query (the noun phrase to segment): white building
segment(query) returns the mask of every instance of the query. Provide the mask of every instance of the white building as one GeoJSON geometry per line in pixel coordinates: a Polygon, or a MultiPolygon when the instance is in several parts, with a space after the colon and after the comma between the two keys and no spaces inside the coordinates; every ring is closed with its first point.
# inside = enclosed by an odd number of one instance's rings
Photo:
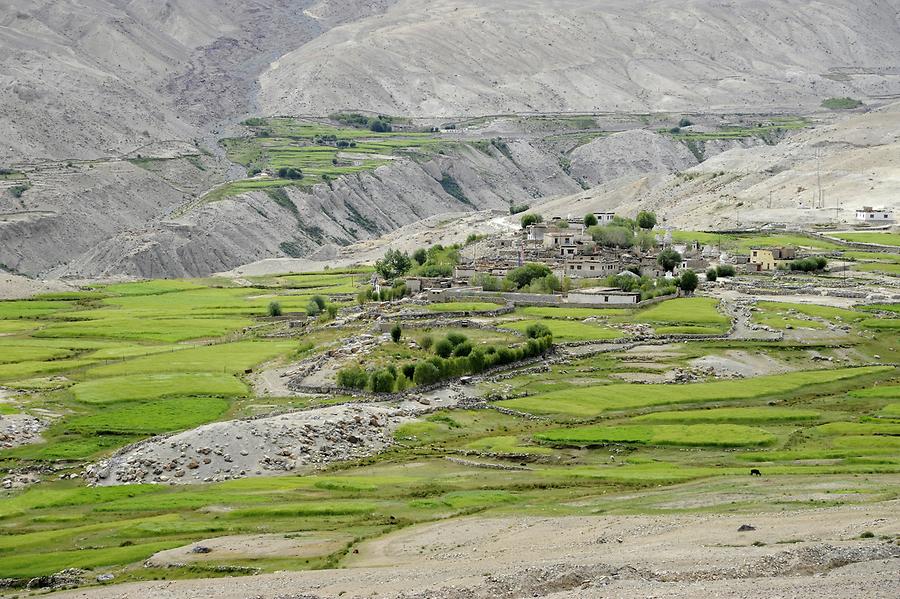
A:
{"type": "Polygon", "coordinates": [[[637,304],[640,300],[640,293],[634,292],[626,292],[616,288],[601,288],[597,288],[581,289],[569,292],[567,298],[568,304],[613,305],[629,305],[637,304]]]}
{"type": "Polygon", "coordinates": [[[891,211],[885,208],[878,208],[876,209],[865,205],[863,208],[856,210],[856,220],[869,223],[884,223],[891,222],[893,218],[891,211]]]}
{"type": "Polygon", "coordinates": [[[599,225],[606,225],[611,224],[615,217],[615,212],[595,212],[594,215],[597,219],[599,225]]]}

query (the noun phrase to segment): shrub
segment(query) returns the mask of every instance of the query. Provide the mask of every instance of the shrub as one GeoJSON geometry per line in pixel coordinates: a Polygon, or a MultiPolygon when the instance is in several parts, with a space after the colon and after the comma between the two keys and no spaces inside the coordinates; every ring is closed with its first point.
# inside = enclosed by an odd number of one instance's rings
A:
{"type": "Polygon", "coordinates": [[[501,284],[498,278],[485,273],[477,273],[471,278],[470,283],[472,286],[479,287],[486,291],[499,291],[501,288],[501,284]]]}
{"type": "Polygon", "coordinates": [[[287,179],[296,180],[302,179],[304,176],[301,170],[297,168],[291,167],[282,167],[278,169],[277,174],[279,178],[287,179]]]}
{"type": "Polygon", "coordinates": [[[336,379],[339,386],[347,388],[357,389],[361,389],[365,388],[368,382],[369,376],[361,367],[355,366],[350,366],[338,371],[336,379]]]}
{"type": "Polygon", "coordinates": [[[711,268],[706,271],[706,280],[710,282],[715,282],[717,279],[717,272],[715,268],[711,268]]]}
{"type": "Polygon", "coordinates": [[[401,371],[403,376],[412,381],[414,375],[416,364],[412,363],[408,363],[401,366],[401,371]]]}
{"type": "Polygon", "coordinates": [[[527,204],[521,204],[517,205],[510,205],[509,211],[511,215],[519,214],[526,211],[531,207],[527,204]]]}
{"type": "Polygon", "coordinates": [[[552,337],[552,334],[549,328],[545,325],[541,323],[533,323],[526,328],[526,336],[531,339],[535,339],[548,336],[552,337]]]}
{"type": "Polygon", "coordinates": [[[427,351],[432,347],[433,343],[433,339],[430,335],[426,335],[419,339],[418,343],[423,349],[427,351]]]}
{"type": "Polygon", "coordinates": [[[454,348],[453,352],[453,356],[458,357],[467,357],[472,353],[473,348],[472,344],[467,341],[459,344],[454,348]]]}
{"type": "Polygon", "coordinates": [[[598,219],[593,213],[589,213],[585,215],[583,222],[586,227],[598,226],[598,219]]]}
{"type": "Polygon", "coordinates": [[[419,248],[413,253],[412,258],[418,265],[422,265],[426,262],[427,258],[427,254],[425,248],[419,248]]]}
{"type": "Polygon", "coordinates": [[[418,362],[415,367],[413,379],[414,384],[418,386],[428,385],[438,381],[441,375],[439,369],[433,364],[429,362],[418,362]]]}
{"type": "Polygon", "coordinates": [[[551,269],[544,264],[534,263],[528,263],[512,270],[508,273],[506,279],[512,283],[516,288],[520,289],[529,285],[534,280],[552,274],[551,269]]]}
{"type": "Polygon", "coordinates": [[[306,311],[308,316],[317,316],[321,313],[322,309],[318,303],[311,299],[308,303],[306,307],[306,311]]]}
{"type": "Polygon", "coordinates": [[[310,301],[315,302],[318,307],[320,311],[325,309],[327,304],[327,300],[323,296],[319,295],[314,295],[310,301]]]}
{"type": "Polygon", "coordinates": [[[453,347],[457,347],[456,346],[466,342],[468,340],[466,336],[460,333],[454,332],[450,332],[446,337],[447,341],[451,343],[453,347]]]}
{"type": "Polygon", "coordinates": [[[435,354],[443,358],[447,358],[452,354],[454,347],[452,343],[448,339],[443,339],[435,344],[435,354]]]}
{"type": "Polygon", "coordinates": [[[687,118],[681,118],[679,122],[678,127],[681,128],[688,127],[693,125],[693,122],[691,121],[687,118]]]}
{"type": "Polygon", "coordinates": [[[10,188],[10,191],[15,198],[21,198],[24,194],[32,186],[29,184],[24,184],[22,185],[17,185],[10,188]]]}
{"type": "Polygon", "coordinates": [[[411,379],[404,375],[399,376],[395,378],[394,392],[401,392],[407,390],[412,384],[411,379]]]}
{"type": "Polygon", "coordinates": [[[273,317],[277,317],[282,315],[282,309],[280,303],[276,301],[273,301],[269,303],[267,311],[268,316],[273,317]]]}
{"type": "Polygon", "coordinates": [[[395,376],[389,371],[385,369],[373,372],[370,376],[368,385],[370,390],[377,393],[388,393],[394,390],[395,376]]]}
{"type": "Polygon", "coordinates": [[[788,264],[788,268],[792,271],[814,272],[822,270],[827,266],[827,259],[820,256],[818,257],[810,257],[792,261],[788,264]]]}
{"type": "Polygon", "coordinates": [[[735,276],[736,272],[734,267],[730,265],[718,265],[716,268],[717,275],[721,277],[731,277],[735,276]]]}
{"type": "Polygon", "coordinates": [[[399,324],[396,324],[391,328],[390,333],[391,337],[394,342],[397,343],[401,340],[402,330],[399,324]]]}
{"type": "Polygon", "coordinates": [[[339,309],[337,305],[333,304],[329,304],[326,308],[327,315],[330,320],[334,320],[336,317],[339,309]]]}
{"type": "Polygon", "coordinates": [[[679,288],[686,293],[690,294],[699,286],[699,280],[695,272],[691,270],[686,270],[680,275],[678,284],[679,288]]]}
{"type": "Polygon", "coordinates": [[[527,213],[522,216],[520,220],[522,229],[526,229],[528,226],[536,224],[543,222],[543,218],[540,214],[532,213],[527,213]]]}
{"type": "Polygon", "coordinates": [[[480,348],[474,348],[468,357],[470,369],[474,373],[482,372],[485,368],[486,361],[484,351],[480,348]]]}

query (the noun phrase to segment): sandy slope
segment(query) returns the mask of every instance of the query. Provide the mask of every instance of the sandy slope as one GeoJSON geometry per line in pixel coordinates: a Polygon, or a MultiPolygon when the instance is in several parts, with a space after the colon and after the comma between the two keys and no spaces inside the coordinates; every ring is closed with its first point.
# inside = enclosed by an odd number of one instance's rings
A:
{"type": "Polygon", "coordinates": [[[54,594],[61,599],[104,599],[164,597],[178,599],[216,597],[222,599],[317,597],[392,597],[444,599],[551,597],[695,597],[888,598],[900,594],[900,581],[896,576],[900,555],[900,547],[878,539],[857,539],[861,531],[896,535],[897,503],[752,515],[627,516],[554,518],[532,517],[469,518],[412,527],[362,545],[343,570],[279,574],[237,579],[142,583],[54,594]],[[736,531],[743,524],[752,524],[757,530],[740,534],[736,531]]]}

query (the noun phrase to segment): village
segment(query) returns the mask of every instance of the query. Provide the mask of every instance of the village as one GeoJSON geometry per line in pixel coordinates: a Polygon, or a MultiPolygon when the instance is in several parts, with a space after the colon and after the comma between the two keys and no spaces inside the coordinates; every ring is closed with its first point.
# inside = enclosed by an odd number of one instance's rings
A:
{"type": "MultiPolygon", "coordinates": [[[[758,245],[746,249],[718,241],[705,244],[666,228],[658,229],[654,213],[643,212],[633,220],[611,212],[595,212],[583,216],[553,216],[545,220],[542,215],[530,213],[521,216],[521,230],[472,240],[460,249],[452,271],[438,276],[405,276],[404,281],[407,294],[429,293],[436,299],[502,299],[516,305],[553,305],[568,304],[590,307],[633,305],[658,297],[693,292],[699,283],[737,274],[768,273],[774,276],[787,271],[815,272],[825,270],[828,262],[827,253],[806,251],[796,246],[758,245]],[[535,274],[548,273],[552,277],[548,284],[517,286],[506,279],[510,273],[531,264],[535,274]]],[[[890,211],[865,207],[857,210],[857,220],[866,223],[893,223],[890,211]]],[[[374,282],[378,288],[391,283],[383,280],[374,282]]]]}

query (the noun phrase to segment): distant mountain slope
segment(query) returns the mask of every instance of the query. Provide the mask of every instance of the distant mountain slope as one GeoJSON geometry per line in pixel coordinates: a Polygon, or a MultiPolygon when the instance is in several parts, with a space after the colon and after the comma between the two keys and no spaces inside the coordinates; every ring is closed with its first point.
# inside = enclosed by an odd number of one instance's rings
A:
{"type": "Polygon", "coordinates": [[[0,165],[46,158],[89,158],[122,154],[150,142],[175,139],[187,141],[200,137],[216,125],[256,111],[254,100],[257,77],[275,58],[306,43],[327,28],[343,21],[343,15],[356,19],[382,9],[392,0],[150,0],[0,0],[0,165]]]}
{"type": "Polygon", "coordinates": [[[382,14],[337,27],[274,62],[261,79],[260,105],[269,113],[323,114],[339,108],[368,110],[382,113],[430,116],[480,115],[513,112],[614,111],[803,108],[817,106],[824,98],[898,96],[900,92],[900,2],[896,0],[825,0],[803,4],[792,0],[604,0],[480,0],[402,0],[382,14]]]}

